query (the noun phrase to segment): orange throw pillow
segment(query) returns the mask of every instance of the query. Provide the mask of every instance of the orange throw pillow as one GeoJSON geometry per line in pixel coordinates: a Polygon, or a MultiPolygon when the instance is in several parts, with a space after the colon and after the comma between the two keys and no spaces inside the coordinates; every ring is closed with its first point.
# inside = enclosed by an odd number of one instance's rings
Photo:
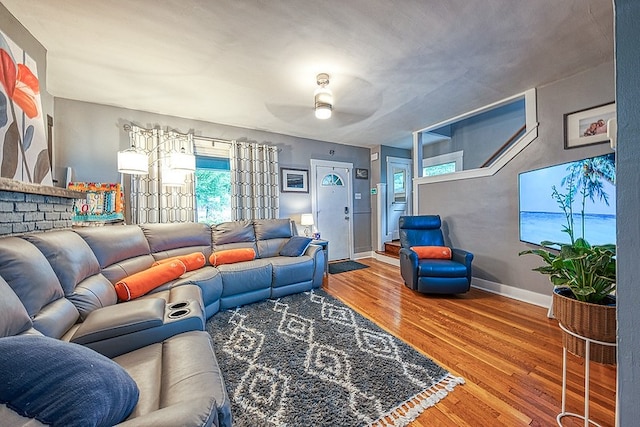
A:
{"type": "Polygon", "coordinates": [[[452,255],[450,247],[440,246],[414,246],[410,248],[410,249],[417,253],[419,259],[451,259],[452,255]]]}
{"type": "Polygon", "coordinates": [[[190,254],[172,257],[156,261],[153,266],[159,265],[176,260],[182,261],[186,267],[186,271],[190,271],[198,269],[204,266],[206,262],[205,255],[201,252],[195,252],[190,254]]]}
{"type": "Polygon", "coordinates": [[[128,301],[141,296],[161,285],[170,281],[176,279],[186,272],[185,264],[179,260],[173,260],[173,261],[152,267],[124,278],[114,285],[119,301],[128,301]]]}
{"type": "Polygon", "coordinates": [[[210,263],[214,266],[239,262],[244,261],[249,261],[255,259],[256,254],[254,248],[238,248],[236,249],[232,249],[217,251],[212,253],[209,259],[210,263]]]}

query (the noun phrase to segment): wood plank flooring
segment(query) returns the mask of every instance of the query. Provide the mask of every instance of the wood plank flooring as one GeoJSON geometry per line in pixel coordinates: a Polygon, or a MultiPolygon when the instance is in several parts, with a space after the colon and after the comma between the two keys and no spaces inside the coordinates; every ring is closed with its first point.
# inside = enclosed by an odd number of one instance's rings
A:
{"type": "MultiPolygon", "coordinates": [[[[464,295],[450,296],[423,295],[405,288],[398,268],[371,258],[357,260],[370,268],[327,276],[322,288],[394,335],[407,342],[455,375],[463,377],[466,381],[435,406],[426,410],[411,426],[416,427],[452,426],[556,426],[556,416],[561,411],[562,349],[560,330],[555,319],[547,319],[547,309],[475,289],[464,295]]],[[[615,426],[615,401],[616,367],[591,362],[591,418],[603,426],[615,426]]],[[[584,374],[584,360],[568,354],[567,411],[583,414],[584,374]]],[[[584,426],[582,420],[564,419],[563,426],[584,426]]]]}

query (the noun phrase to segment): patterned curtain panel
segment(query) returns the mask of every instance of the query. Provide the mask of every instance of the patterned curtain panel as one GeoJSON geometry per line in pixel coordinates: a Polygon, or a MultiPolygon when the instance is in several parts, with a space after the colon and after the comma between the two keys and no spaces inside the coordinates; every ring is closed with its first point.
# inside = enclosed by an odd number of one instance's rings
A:
{"type": "Polygon", "coordinates": [[[247,142],[233,141],[230,150],[230,160],[232,188],[231,203],[232,219],[237,220],[268,219],[278,218],[279,212],[278,154],[278,148],[271,146],[247,142]]]}
{"type": "Polygon", "coordinates": [[[189,154],[193,154],[193,135],[155,129],[143,129],[136,126],[131,126],[130,135],[131,145],[149,155],[149,175],[131,175],[131,220],[133,224],[183,222],[190,222],[195,221],[195,193],[194,174],[178,174],[168,168],[168,160],[171,153],[183,152],[189,154]]]}

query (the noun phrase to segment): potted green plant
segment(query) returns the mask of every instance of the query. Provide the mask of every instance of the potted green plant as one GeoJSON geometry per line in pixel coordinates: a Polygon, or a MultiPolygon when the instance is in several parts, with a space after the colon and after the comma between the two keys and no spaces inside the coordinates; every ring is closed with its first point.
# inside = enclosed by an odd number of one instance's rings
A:
{"type": "MultiPolygon", "coordinates": [[[[612,155],[572,163],[569,169],[569,174],[561,181],[567,192],[562,193],[553,185],[552,195],[564,213],[567,222],[562,231],[568,234],[570,239],[568,243],[545,241],[541,242],[542,248],[522,251],[518,254],[536,254],[545,264],[532,270],[548,275],[554,287],[553,299],[554,315],[565,328],[578,335],[602,342],[616,343],[616,303],[614,294],[616,283],[615,244],[591,245],[584,239],[585,223],[585,204],[589,198],[592,202],[596,197],[608,204],[608,195],[604,192],[602,182],[606,180],[614,183],[615,179],[612,155]],[[579,216],[581,225],[581,237],[575,239],[575,225],[573,207],[577,195],[581,208],[579,216]]],[[[590,349],[590,359],[599,363],[615,364],[616,359],[615,347],[593,344],[590,349]]],[[[573,354],[584,356],[585,344],[583,340],[563,331],[564,346],[573,354]]]]}

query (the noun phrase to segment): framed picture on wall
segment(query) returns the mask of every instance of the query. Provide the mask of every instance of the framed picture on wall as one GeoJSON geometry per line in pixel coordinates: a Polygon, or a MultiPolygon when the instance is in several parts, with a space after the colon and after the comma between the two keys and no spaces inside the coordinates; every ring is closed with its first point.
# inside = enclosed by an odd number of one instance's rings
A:
{"type": "Polygon", "coordinates": [[[358,179],[368,179],[368,169],[355,168],[355,178],[358,179]]]}
{"type": "Polygon", "coordinates": [[[280,168],[281,178],[281,192],[290,192],[307,193],[309,192],[308,181],[308,176],[309,172],[305,169],[280,168]]]}
{"type": "Polygon", "coordinates": [[[567,149],[610,141],[607,133],[608,121],[616,117],[616,112],[615,103],[610,103],[602,105],[564,115],[564,125],[565,135],[564,148],[567,149]]]}

